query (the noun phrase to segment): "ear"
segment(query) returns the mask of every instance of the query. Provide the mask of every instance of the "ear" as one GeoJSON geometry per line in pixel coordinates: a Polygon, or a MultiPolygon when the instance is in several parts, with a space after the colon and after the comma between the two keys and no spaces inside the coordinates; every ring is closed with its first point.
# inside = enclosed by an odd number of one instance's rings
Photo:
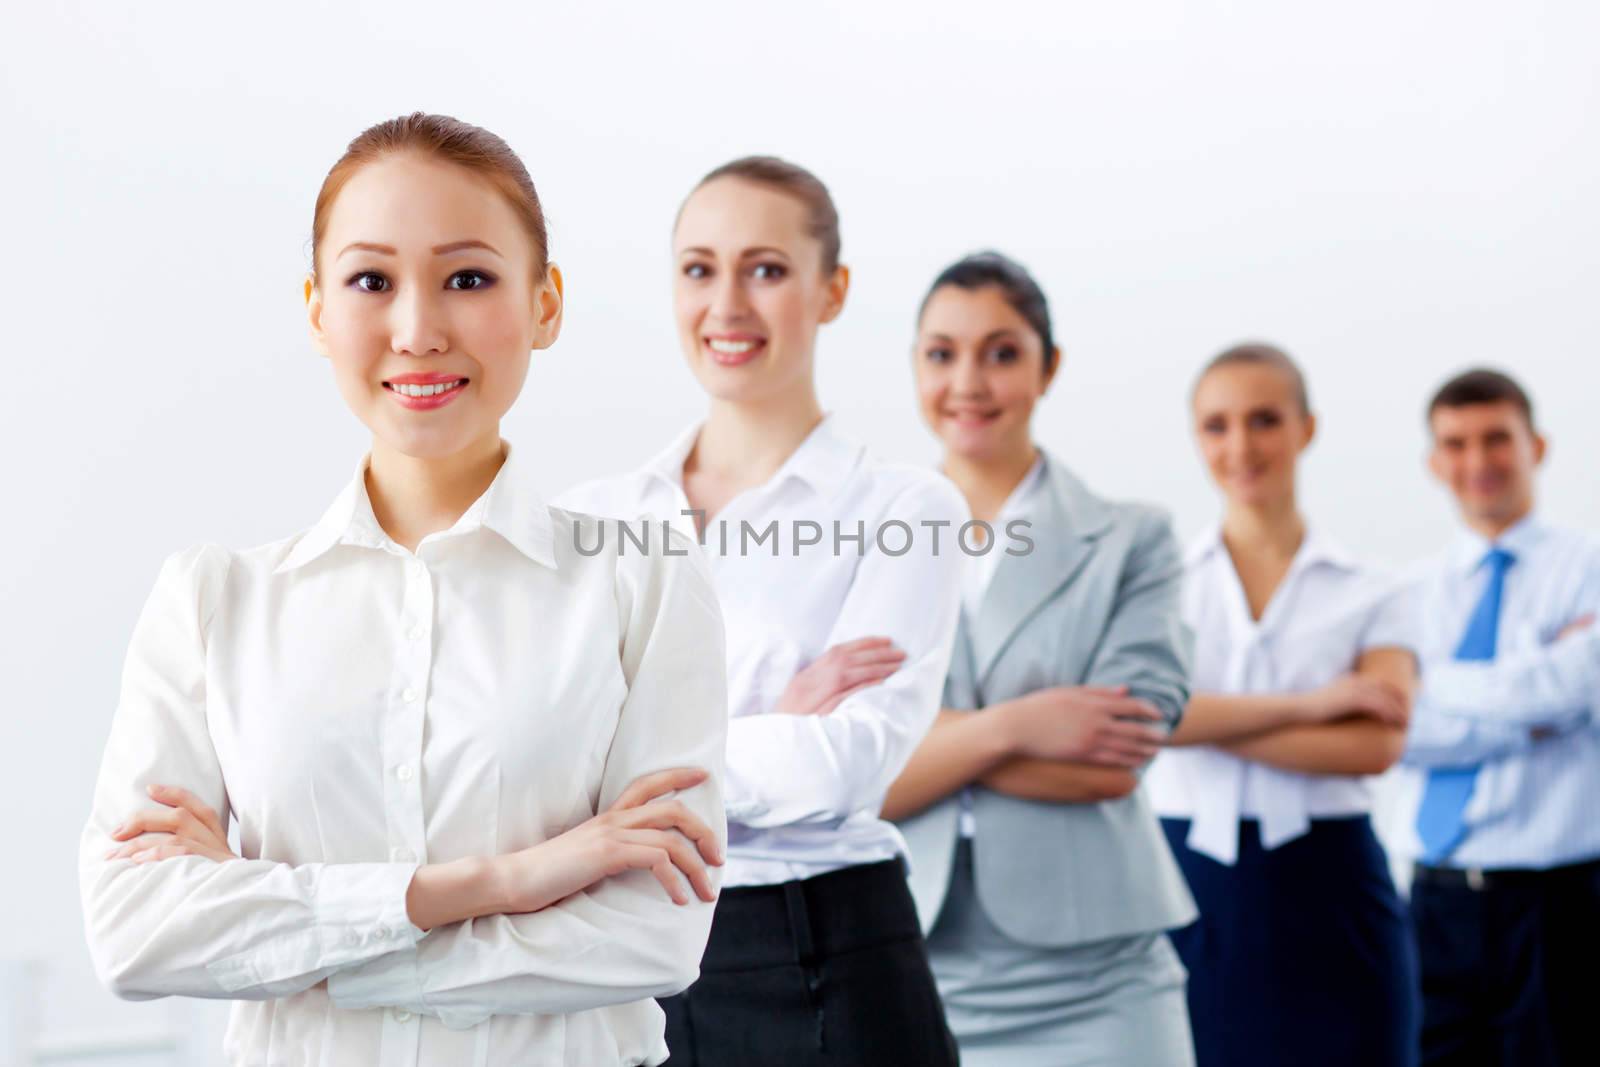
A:
{"type": "Polygon", "coordinates": [[[1430,445],[1427,461],[1428,468],[1433,477],[1439,482],[1448,486],[1447,472],[1445,466],[1443,455],[1436,443],[1430,445]]]}
{"type": "Polygon", "coordinates": [[[1547,440],[1543,434],[1536,432],[1533,435],[1533,451],[1534,461],[1536,466],[1542,464],[1545,458],[1548,448],[1548,444],[1547,440]]]}
{"type": "Polygon", "coordinates": [[[849,288],[850,272],[848,266],[840,265],[834,271],[827,283],[823,309],[819,321],[824,324],[832,321],[842,312],[849,288]]]}
{"type": "Polygon", "coordinates": [[[535,293],[532,349],[536,350],[551,347],[559,336],[564,314],[564,278],[558,264],[550,263],[547,267],[544,279],[539,283],[535,293]]]}
{"type": "Polygon", "coordinates": [[[313,345],[323,358],[329,358],[329,352],[325,333],[322,326],[323,298],[313,273],[307,273],[303,286],[303,293],[306,304],[309,330],[313,345]]]}
{"type": "Polygon", "coordinates": [[[1040,394],[1044,395],[1049,389],[1062,364],[1062,353],[1059,345],[1051,348],[1051,359],[1049,367],[1044,373],[1040,394]]]}
{"type": "Polygon", "coordinates": [[[1305,430],[1301,448],[1303,450],[1309,447],[1315,438],[1317,429],[1317,419],[1315,414],[1309,412],[1304,415],[1305,430]]]}

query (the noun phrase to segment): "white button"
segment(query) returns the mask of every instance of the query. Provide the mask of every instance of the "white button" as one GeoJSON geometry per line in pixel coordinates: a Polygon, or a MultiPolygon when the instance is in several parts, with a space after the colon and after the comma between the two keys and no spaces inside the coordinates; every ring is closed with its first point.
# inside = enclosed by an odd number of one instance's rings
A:
{"type": "Polygon", "coordinates": [[[410,765],[403,764],[396,767],[396,775],[402,781],[409,781],[413,775],[413,771],[410,765]]]}
{"type": "Polygon", "coordinates": [[[394,862],[409,862],[414,859],[414,855],[409,849],[403,848],[396,848],[391,851],[391,857],[394,862]]]}
{"type": "Polygon", "coordinates": [[[422,639],[424,632],[422,626],[415,626],[409,631],[408,636],[413,641],[422,639]]]}
{"type": "Polygon", "coordinates": [[[412,1017],[410,1012],[404,1009],[396,1009],[394,1016],[397,1022],[404,1023],[409,1021],[412,1017]]]}
{"type": "Polygon", "coordinates": [[[407,703],[413,703],[417,698],[417,692],[411,688],[406,688],[402,694],[402,699],[407,703]]]}
{"type": "Polygon", "coordinates": [[[413,577],[420,578],[424,575],[425,569],[423,564],[419,561],[414,560],[410,564],[410,571],[413,577]]]}

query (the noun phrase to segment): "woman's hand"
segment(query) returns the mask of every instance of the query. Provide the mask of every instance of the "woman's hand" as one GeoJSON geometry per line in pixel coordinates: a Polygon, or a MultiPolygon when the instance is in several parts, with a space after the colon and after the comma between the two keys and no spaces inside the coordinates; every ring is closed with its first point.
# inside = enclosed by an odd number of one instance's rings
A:
{"type": "Polygon", "coordinates": [[[869,686],[880,683],[903,664],[907,654],[894,646],[890,637],[874,636],[841,643],[830,648],[791,679],[774,707],[775,712],[787,714],[828,714],[850,695],[869,686]]]}
{"type": "Polygon", "coordinates": [[[215,810],[205,805],[190,791],[180,787],[156,784],[146,788],[151,798],[167,807],[142,810],[113,830],[111,836],[114,840],[123,841],[141,834],[152,833],[161,835],[153,840],[130,841],[106,852],[105,859],[129,858],[136,863],[152,862],[183,855],[201,855],[218,862],[240,858],[228,847],[227,835],[215,810]]]}
{"type": "Polygon", "coordinates": [[[1160,713],[1148,703],[1128,695],[1127,687],[1072,686],[1043,689],[991,707],[987,713],[993,715],[1008,738],[1012,754],[1049,760],[1083,762],[1123,768],[1137,767],[1152,758],[1162,747],[1164,735],[1155,725],[1163,722],[1160,713]]]}
{"type": "Polygon", "coordinates": [[[677,905],[690,902],[680,877],[687,878],[699,898],[710,903],[717,898],[705,865],[721,866],[722,850],[713,829],[676,799],[661,799],[668,793],[693,787],[707,780],[707,772],[697,768],[678,768],[648,774],[632,782],[608,809],[555,838],[497,859],[507,900],[506,913],[534,912],[605,879],[631,870],[650,870],[677,905]]]}
{"type": "Polygon", "coordinates": [[[1320,688],[1297,695],[1297,705],[1305,722],[1322,723],[1352,716],[1365,716],[1403,729],[1408,723],[1407,699],[1394,685],[1376,678],[1353,674],[1347,674],[1320,688]]]}

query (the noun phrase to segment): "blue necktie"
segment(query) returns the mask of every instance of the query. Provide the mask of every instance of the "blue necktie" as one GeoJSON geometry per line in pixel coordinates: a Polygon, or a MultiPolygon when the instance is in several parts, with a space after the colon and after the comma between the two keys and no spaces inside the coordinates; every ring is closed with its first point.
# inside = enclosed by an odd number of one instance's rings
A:
{"type": "MultiPolygon", "coordinates": [[[[1467,834],[1464,813],[1473,790],[1480,764],[1461,767],[1437,767],[1429,771],[1417,819],[1417,829],[1423,845],[1423,862],[1432,865],[1444,860],[1467,834]]],[[[1498,627],[1506,572],[1516,557],[1496,546],[1488,552],[1480,566],[1488,565],[1489,573],[1484,590],[1474,610],[1454,657],[1457,661],[1489,661],[1495,659],[1498,627]]]]}

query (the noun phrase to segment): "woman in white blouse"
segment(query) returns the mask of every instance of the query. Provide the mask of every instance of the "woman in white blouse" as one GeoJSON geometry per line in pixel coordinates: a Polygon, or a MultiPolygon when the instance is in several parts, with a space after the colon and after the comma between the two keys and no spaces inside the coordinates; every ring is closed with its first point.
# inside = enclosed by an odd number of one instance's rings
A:
{"type": "Polygon", "coordinates": [[[1221,353],[1202,372],[1192,394],[1194,425],[1203,458],[1226,503],[1222,523],[1195,543],[1186,560],[1185,614],[1196,635],[1194,695],[1178,728],[1146,777],[1154,804],[1201,911],[1199,921],[1171,936],[1190,972],[1190,1011],[1200,1067],[1400,1065],[1416,1061],[1416,961],[1400,903],[1370,822],[1371,780],[1400,757],[1416,674],[1409,630],[1387,583],[1356,565],[1302,518],[1296,499],[1296,465],[1316,430],[1303,377],[1289,356],[1268,345],[1248,344],[1221,353]]]}
{"type": "Polygon", "coordinates": [[[330,171],[317,202],[307,297],[311,332],[350,408],[372,432],[371,450],[325,515],[304,533],[242,552],[206,544],[168,558],[137,625],[80,855],[80,882],[90,950],[102,979],[127,999],[177,995],[234,999],[225,1052],[234,1064],[657,1064],[666,1058],[662,1014],[651,999],[690,984],[709,929],[724,831],[720,784],[725,728],[721,621],[703,558],[686,538],[653,557],[575,551],[599,520],[542,503],[498,430],[527,373],[530,352],[555,341],[563,314],[561,273],[548,262],[540,204],[524,166],[499,137],[451,118],[417,114],[369,128],[330,171]]]}
{"type": "Polygon", "coordinates": [[[665,520],[702,536],[727,625],[729,690],[726,798],[730,838],[724,885],[698,982],[664,1003],[672,1067],[823,1064],[936,1066],[956,1062],[905,881],[900,834],[878,816],[884,794],[936,714],[958,611],[961,557],[950,538],[968,515],[956,488],[931,471],[873,460],[821,410],[814,382],[816,332],[843,309],[850,273],[839,261],[839,222],[827,189],[808,171],[780,160],[762,157],[734,161],[708,174],[683,203],[673,233],[675,314],[680,345],[710,404],[706,415],[636,473],[582,486],[561,497],[575,507],[628,520],[650,515],[641,538],[665,520]]]}

